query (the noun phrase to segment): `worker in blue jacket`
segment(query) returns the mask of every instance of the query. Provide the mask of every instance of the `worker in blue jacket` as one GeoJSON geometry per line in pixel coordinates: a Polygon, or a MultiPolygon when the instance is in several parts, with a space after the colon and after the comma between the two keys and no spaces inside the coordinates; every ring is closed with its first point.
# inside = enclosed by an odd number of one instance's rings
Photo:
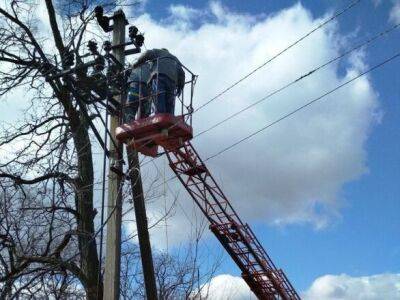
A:
{"type": "Polygon", "coordinates": [[[180,62],[177,57],[171,54],[167,49],[163,48],[164,49],[156,49],[148,50],[138,58],[137,62],[134,65],[134,67],[140,67],[146,62],[150,63],[150,74],[149,83],[155,103],[156,113],[167,113],[174,114],[175,101],[175,97],[180,95],[184,87],[185,81],[185,73],[180,62]]]}
{"type": "Polygon", "coordinates": [[[144,118],[149,116],[151,111],[151,100],[149,88],[147,83],[148,83],[150,76],[150,66],[147,62],[137,67],[132,69],[129,79],[129,83],[127,105],[125,113],[126,122],[130,122],[134,121],[140,105],[140,112],[137,118],[144,118]]]}

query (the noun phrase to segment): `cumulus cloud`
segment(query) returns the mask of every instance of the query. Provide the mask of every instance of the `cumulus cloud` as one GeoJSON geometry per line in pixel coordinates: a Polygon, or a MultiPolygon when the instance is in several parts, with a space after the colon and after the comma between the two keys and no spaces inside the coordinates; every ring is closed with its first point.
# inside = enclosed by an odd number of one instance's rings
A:
{"type": "Polygon", "coordinates": [[[202,292],[201,294],[203,299],[218,300],[255,300],[257,299],[251,291],[245,282],[242,278],[226,274],[222,274],[214,277],[210,282],[202,286],[202,292]]]}
{"type": "Polygon", "coordinates": [[[169,8],[170,13],[173,18],[181,19],[186,22],[190,21],[194,18],[202,15],[202,13],[200,10],[193,8],[189,6],[181,5],[171,5],[169,8]]]}
{"type": "MultiPolygon", "coordinates": [[[[343,185],[358,178],[367,172],[367,155],[364,145],[377,116],[378,106],[377,96],[368,77],[363,78],[248,141],[208,162],[209,167],[237,209],[246,220],[278,224],[283,224],[304,222],[313,224],[319,228],[326,226],[333,217],[339,214],[342,201],[341,192],[343,185]]],[[[196,20],[198,26],[191,26],[191,18],[181,18],[178,22],[187,22],[187,26],[177,26],[173,18],[157,22],[148,14],[141,15],[137,21],[141,30],[146,31],[146,48],[167,47],[180,58],[182,62],[199,75],[194,102],[197,108],[226,87],[321,23],[325,17],[314,18],[306,8],[298,4],[269,16],[250,16],[232,12],[217,2],[212,2],[202,13],[215,18],[206,17],[196,20]]],[[[348,45],[349,40],[337,31],[337,23],[332,22],[268,65],[251,77],[194,115],[194,128],[195,134],[237,111],[326,61],[338,55],[342,47],[348,45]]],[[[359,52],[346,59],[341,65],[333,64],[298,84],[193,141],[201,156],[205,158],[316,97],[360,73],[367,66],[363,53],[359,52]]],[[[178,222],[181,229],[185,218],[178,213],[171,222],[178,222]]],[[[184,191],[182,206],[188,206],[190,201],[184,191]]],[[[181,14],[189,16],[192,12],[187,6],[181,14]]],[[[171,187],[177,191],[182,189],[178,184],[171,187]]]]}
{"type": "MultiPolygon", "coordinates": [[[[381,274],[369,276],[354,277],[344,274],[339,275],[325,275],[318,278],[314,281],[308,290],[302,293],[302,299],[307,300],[379,300],[383,299],[388,300],[400,299],[400,274],[381,274]]],[[[226,274],[222,274],[215,277],[208,283],[202,287],[202,297],[208,296],[209,300],[241,300],[256,299],[256,298],[242,278],[226,274]]]]}
{"type": "Polygon", "coordinates": [[[377,300],[384,299],[389,300],[400,299],[400,274],[382,274],[370,276],[354,277],[344,274],[339,275],[326,275],[318,278],[314,281],[309,290],[305,292],[303,296],[305,300],[377,300]]]}

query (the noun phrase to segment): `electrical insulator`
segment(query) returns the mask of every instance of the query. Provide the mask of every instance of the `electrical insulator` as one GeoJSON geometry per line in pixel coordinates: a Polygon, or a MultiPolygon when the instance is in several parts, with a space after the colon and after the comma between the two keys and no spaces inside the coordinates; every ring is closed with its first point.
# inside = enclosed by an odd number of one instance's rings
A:
{"type": "Polygon", "coordinates": [[[139,47],[143,46],[144,40],[144,36],[141,34],[140,34],[136,36],[135,39],[136,45],[139,47]]]}
{"type": "Polygon", "coordinates": [[[88,42],[87,46],[89,50],[93,55],[98,53],[97,44],[96,42],[91,40],[91,41],[88,42]]]}
{"type": "Polygon", "coordinates": [[[106,16],[103,15],[104,11],[102,6],[96,6],[95,11],[94,9],[96,20],[97,18],[98,23],[106,33],[112,30],[112,27],[110,27],[109,22],[110,18],[106,16]]]}
{"type": "Polygon", "coordinates": [[[105,41],[103,44],[103,48],[106,52],[110,52],[112,47],[111,42],[109,41],[105,41]]]}
{"type": "Polygon", "coordinates": [[[94,10],[96,18],[97,17],[102,17],[103,15],[103,7],[101,6],[96,6],[94,10]]]}
{"type": "Polygon", "coordinates": [[[130,26],[129,29],[129,36],[132,41],[134,40],[138,33],[138,28],[135,26],[130,26]]]}

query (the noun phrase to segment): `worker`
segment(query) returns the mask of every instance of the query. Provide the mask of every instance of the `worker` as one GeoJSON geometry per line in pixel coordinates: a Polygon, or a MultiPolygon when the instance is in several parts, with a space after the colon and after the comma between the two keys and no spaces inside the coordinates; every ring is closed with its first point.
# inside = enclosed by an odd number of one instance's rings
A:
{"type": "Polygon", "coordinates": [[[134,67],[138,67],[149,61],[150,65],[150,72],[149,85],[151,85],[151,89],[155,104],[156,113],[167,113],[174,114],[175,101],[175,97],[181,95],[185,82],[185,73],[179,60],[166,49],[162,48],[163,49],[156,49],[148,50],[138,58],[138,60],[134,65],[134,67]]]}
{"type": "Polygon", "coordinates": [[[149,80],[150,76],[150,67],[149,63],[145,63],[140,66],[132,69],[129,79],[128,97],[127,106],[125,112],[125,119],[128,123],[134,120],[140,105],[140,112],[137,118],[145,118],[149,116],[151,111],[151,103],[150,92],[147,84],[149,80]]]}

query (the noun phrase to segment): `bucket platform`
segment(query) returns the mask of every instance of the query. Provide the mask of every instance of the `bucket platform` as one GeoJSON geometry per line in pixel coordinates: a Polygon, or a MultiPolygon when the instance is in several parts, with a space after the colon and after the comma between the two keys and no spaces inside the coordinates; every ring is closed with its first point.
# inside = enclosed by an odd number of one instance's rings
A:
{"type": "Polygon", "coordinates": [[[116,129],[116,138],[144,155],[153,157],[157,156],[159,146],[163,147],[166,151],[172,151],[182,146],[187,141],[193,139],[193,128],[186,123],[183,116],[175,116],[171,114],[163,113],[136,120],[131,123],[124,124],[116,129]]]}

